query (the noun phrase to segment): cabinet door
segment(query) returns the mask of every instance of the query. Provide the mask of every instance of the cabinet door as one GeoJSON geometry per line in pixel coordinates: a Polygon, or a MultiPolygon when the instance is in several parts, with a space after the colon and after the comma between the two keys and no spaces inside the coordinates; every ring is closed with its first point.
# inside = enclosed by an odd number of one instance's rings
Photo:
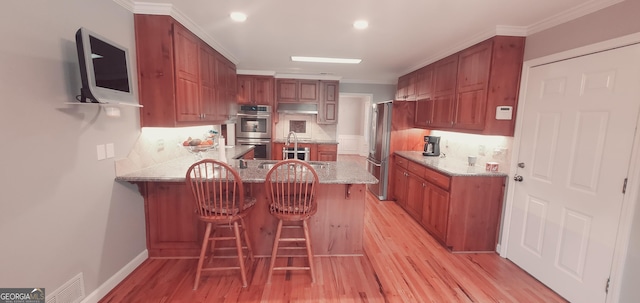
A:
{"type": "Polygon", "coordinates": [[[238,104],[251,104],[254,102],[253,93],[253,84],[254,80],[252,76],[244,75],[237,75],[237,100],[238,104]]]}
{"type": "Polygon", "coordinates": [[[416,100],[422,100],[431,99],[433,96],[433,80],[434,70],[433,65],[429,65],[419,69],[416,73],[416,100]]]}
{"type": "Polygon", "coordinates": [[[201,120],[206,121],[219,121],[221,117],[218,107],[215,78],[215,55],[212,49],[207,45],[201,43],[200,50],[200,104],[201,120]]]}
{"type": "Polygon", "coordinates": [[[433,86],[433,90],[434,96],[453,95],[455,94],[457,75],[458,55],[456,54],[440,60],[434,63],[433,69],[434,67],[433,75],[434,79],[433,86]]]}
{"type": "Polygon", "coordinates": [[[274,103],[274,78],[266,76],[254,76],[253,89],[253,98],[255,103],[261,105],[268,105],[272,106],[274,103]]]}
{"type": "Polygon", "coordinates": [[[170,255],[197,256],[200,249],[202,238],[204,234],[202,226],[195,211],[195,204],[192,200],[192,195],[184,183],[156,182],[148,182],[146,186],[145,202],[147,209],[147,216],[146,225],[148,238],[147,243],[150,257],[163,257],[163,252],[170,255]]]}
{"type": "Polygon", "coordinates": [[[401,167],[396,165],[394,169],[394,199],[401,207],[406,208],[408,178],[408,174],[406,170],[401,167]]]}
{"type": "Polygon", "coordinates": [[[317,116],[317,123],[322,124],[337,124],[338,114],[339,81],[321,81],[321,90],[319,106],[319,112],[317,116]]]}
{"type": "Polygon", "coordinates": [[[405,75],[398,78],[395,100],[403,101],[406,100],[407,96],[407,89],[409,82],[409,75],[405,75]]]}
{"type": "Polygon", "coordinates": [[[406,100],[409,101],[414,101],[416,100],[417,92],[416,87],[417,89],[417,73],[413,72],[408,75],[406,94],[406,100]]]}
{"type": "Polygon", "coordinates": [[[291,79],[278,79],[276,82],[276,102],[298,102],[298,81],[291,79]]]}
{"type": "Polygon", "coordinates": [[[486,114],[487,92],[491,62],[492,40],[489,40],[462,51],[459,55],[458,63],[457,94],[454,124],[454,128],[482,130],[484,127],[486,114]]]}
{"type": "Polygon", "coordinates": [[[443,243],[446,242],[448,218],[449,216],[449,192],[437,186],[427,182],[424,193],[422,219],[423,226],[436,238],[443,243]]]}
{"type": "Polygon", "coordinates": [[[315,80],[299,80],[299,102],[308,102],[313,103],[319,101],[319,81],[315,80]]]}
{"type": "Polygon", "coordinates": [[[176,121],[199,121],[201,118],[199,77],[200,73],[199,56],[199,39],[189,31],[174,23],[174,27],[173,37],[174,41],[175,63],[176,111],[176,121]]]}
{"type": "Polygon", "coordinates": [[[433,119],[434,104],[434,100],[430,99],[420,100],[416,101],[416,107],[414,125],[417,127],[430,127],[433,119]]]}
{"type": "Polygon", "coordinates": [[[317,147],[317,160],[320,161],[337,161],[337,145],[335,144],[318,144],[317,147]]]}
{"type": "Polygon", "coordinates": [[[406,185],[407,187],[406,192],[407,190],[406,204],[405,208],[408,213],[416,220],[420,222],[422,218],[423,198],[424,191],[425,187],[425,181],[419,177],[412,173],[408,173],[406,185]]]}
{"type": "Polygon", "coordinates": [[[430,126],[437,127],[450,128],[453,123],[453,117],[454,103],[455,95],[442,95],[434,98],[433,103],[432,110],[432,118],[429,124],[430,126]]]}

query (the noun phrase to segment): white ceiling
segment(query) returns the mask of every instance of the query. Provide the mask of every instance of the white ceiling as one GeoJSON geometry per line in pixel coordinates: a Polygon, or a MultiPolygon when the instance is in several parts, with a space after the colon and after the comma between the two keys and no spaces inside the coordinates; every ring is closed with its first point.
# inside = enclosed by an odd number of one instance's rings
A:
{"type": "Polygon", "coordinates": [[[496,34],[525,36],[622,1],[618,0],[361,0],[148,0],[140,3],[129,0],[113,0],[137,13],[170,14],[236,64],[240,73],[274,73],[278,76],[309,76],[319,78],[337,78],[344,82],[363,83],[396,83],[397,77],[496,34]],[[362,64],[346,65],[291,62],[291,55],[351,58],[362,58],[362,64]],[[236,23],[229,19],[231,11],[242,11],[249,16],[245,23],[236,23]],[[358,19],[369,20],[369,29],[355,30],[351,24],[358,19]]]}

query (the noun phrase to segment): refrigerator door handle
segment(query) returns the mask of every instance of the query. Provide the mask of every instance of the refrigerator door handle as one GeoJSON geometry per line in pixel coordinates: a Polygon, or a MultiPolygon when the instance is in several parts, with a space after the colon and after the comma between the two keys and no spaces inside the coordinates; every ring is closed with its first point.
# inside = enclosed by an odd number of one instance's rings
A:
{"type": "Polygon", "coordinates": [[[371,154],[375,154],[376,150],[376,141],[375,141],[377,130],[378,124],[377,126],[378,112],[376,108],[374,108],[372,112],[372,117],[371,121],[372,125],[370,132],[370,148],[369,153],[371,154]]]}
{"type": "Polygon", "coordinates": [[[375,166],[380,167],[383,165],[381,164],[379,164],[369,159],[366,159],[367,161],[368,162],[375,166]]]}

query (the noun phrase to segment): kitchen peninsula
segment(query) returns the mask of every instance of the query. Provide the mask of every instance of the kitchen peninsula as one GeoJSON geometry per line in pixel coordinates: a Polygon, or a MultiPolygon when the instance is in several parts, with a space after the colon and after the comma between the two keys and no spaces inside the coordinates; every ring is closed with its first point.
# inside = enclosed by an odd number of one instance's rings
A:
{"type": "MultiPolygon", "coordinates": [[[[150,257],[197,257],[204,232],[204,226],[199,221],[195,212],[191,194],[184,182],[187,169],[194,161],[193,157],[183,157],[161,164],[116,176],[116,180],[137,184],[145,200],[145,211],[148,253],[150,257]]],[[[339,162],[323,162],[323,167],[316,169],[320,181],[318,193],[318,211],[310,220],[312,246],[315,255],[363,255],[363,233],[366,185],[379,182],[356,162],[348,161],[339,162]]],[[[237,171],[251,194],[257,198],[257,203],[246,219],[247,229],[256,256],[270,256],[277,223],[275,218],[269,214],[264,184],[268,169],[259,167],[264,160],[247,160],[247,168],[243,169],[238,168],[238,160],[233,160],[234,155],[227,155],[228,161],[237,171]]]]}

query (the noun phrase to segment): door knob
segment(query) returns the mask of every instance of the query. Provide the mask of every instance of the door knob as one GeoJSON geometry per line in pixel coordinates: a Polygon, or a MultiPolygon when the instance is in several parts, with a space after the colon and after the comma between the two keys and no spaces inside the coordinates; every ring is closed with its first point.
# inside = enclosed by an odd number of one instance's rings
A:
{"type": "Polygon", "coordinates": [[[518,182],[522,182],[523,181],[523,177],[521,175],[517,175],[517,173],[514,177],[514,180],[518,182]]]}
{"type": "Polygon", "coordinates": [[[525,167],[525,163],[523,162],[521,162],[516,165],[520,168],[524,168],[525,167]]]}

